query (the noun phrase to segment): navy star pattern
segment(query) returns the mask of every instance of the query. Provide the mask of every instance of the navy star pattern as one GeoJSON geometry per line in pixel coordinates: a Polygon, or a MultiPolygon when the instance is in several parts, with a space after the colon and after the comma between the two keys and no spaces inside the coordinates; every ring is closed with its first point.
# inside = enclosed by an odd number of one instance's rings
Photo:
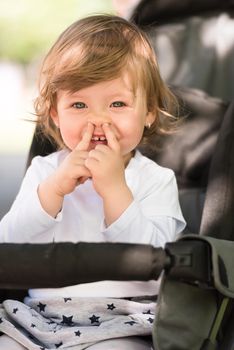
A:
{"type": "Polygon", "coordinates": [[[123,323],[128,324],[131,326],[132,326],[138,322],[135,321],[128,321],[123,323]]]}
{"type": "Polygon", "coordinates": [[[110,310],[114,310],[116,308],[114,304],[113,303],[111,304],[107,304],[107,309],[110,310]]]}
{"type": "MultiPolygon", "coordinates": [[[[45,323],[49,325],[55,325],[51,328],[50,326],[50,332],[60,334],[59,332],[64,328],[61,327],[73,327],[71,330],[71,336],[79,338],[82,337],[85,339],[85,332],[83,335],[82,320],[80,324],[79,317],[79,312],[75,315],[71,312],[69,316],[60,313],[60,318],[56,321],[49,318],[45,319],[45,323]],[[75,320],[73,321],[74,316],[77,318],[77,322],[75,318],[75,320]],[[77,326],[82,328],[78,329],[77,326]]],[[[87,318],[90,322],[90,326],[100,326],[102,319],[101,315],[95,314],[87,314],[87,318]]],[[[38,308],[38,312],[45,312],[44,317],[45,317],[50,313],[49,304],[48,305],[48,311],[47,308],[47,303],[39,302],[34,306],[38,308]]],[[[149,324],[153,324],[154,320],[154,313],[149,309],[145,309],[142,313],[142,315],[148,315],[148,319],[146,316],[145,321],[149,324]]],[[[113,310],[118,309],[118,301],[113,303],[108,303],[104,304],[102,308],[109,311],[109,314],[113,312],[113,310]]],[[[123,320],[122,326],[126,324],[126,327],[134,327],[134,325],[141,325],[137,320],[133,320],[128,318],[128,322],[123,320]]],[[[66,345],[66,341],[64,344],[61,338],[55,344],[55,339],[52,346],[57,349],[66,345]]],[[[38,313],[33,308],[29,308],[32,310],[31,316],[36,318],[40,317],[38,313]]],[[[65,298],[65,297],[60,299],[66,304],[73,299],[69,297],[65,298]]],[[[35,327],[37,330],[37,322],[33,323],[32,319],[30,327],[34,329],[35,327]]],[[[15,314],[19,311],[18,307],[12,308],[12,313],[15,314]]],[[[31,333],[27,336],[33,340],[35,339],[31,333]]],[[[0,316],[0,324],[4,322],[4,318],[0,316]]],[[[42,350],[47,349],[43,346],[38,349],[42,350]]],[[[70,305],[69,310],[74,310],[72,309],[70,305]]],[[[79,339],[76,340],[79,342],[79,339]]]]}
{"type": "Polygon", "coordinates": [[[82,333],[78,330],[79,331],[74,332],[76,336],[80,337],[82,333]]]}
{"type": "Polygon", "coordinates": [[[93,315],[91,315],[93,316],[89,318],[91,322],[91,324],[96,323],[100,324],[99,323],[99,318],[101,317],[93,315]]]}
{"type": "Polygon", "coordinates": [[[63,342],[59,342],[61,343],[55,344],[55,347],[58,348],[62,346],[63,344],[63,342]]]}
{"type": "Polygon", "coordinates": [[[148,322],[153,323],[154,319],[150,317],[150,318],[147,319],[147,321],[150,321],[148,322]]]}
{"type": "Polygon", "coordinates": [[[47,304],[42,304],[40,301],[39,304],[37,306],[41,312],[43,311],[44,313],[46,305],[47,304]]]}
{"type": "Polygon", "coordinates": [[[73,301],[72,300],[71,298],[64,298],[64,301],[65,303],[69,301],[73,301]]]}
{"type": "Polygon", "coordinates": [[[143,314],[148,314],[152,315],[154,314],[150,311],[152,310],[148,310],[148,311],[143,312],[143,314]]]}
{"type": "Polygon", "coordinates": [[[68,317],[64,315],[62,315],[63,319],[61,323],[61,324],[69,326],[72,326],[74,324],[72,320],[73,316],[70,316],[68,317]]]}

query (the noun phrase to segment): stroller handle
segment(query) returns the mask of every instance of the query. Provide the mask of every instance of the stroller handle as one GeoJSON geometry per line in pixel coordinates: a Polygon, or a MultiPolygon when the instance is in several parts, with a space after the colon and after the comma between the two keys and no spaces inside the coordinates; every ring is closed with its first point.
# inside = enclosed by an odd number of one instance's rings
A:
{"type": "Polygon", "coordinates": [[[103,280],[134,280],[138,281],[157,280],[164,269],[168,277],[191,282],[198,281],[206,283],[210,281],[210,269],[203,266],[209,266],[209,256],[206,244],[203,242],[185,241],[178,241],[166,244],[165,249],[159,248],[155,248],[149,245],[118,243],[88,243],[84,242],[74,243],[67,242],[61,243],[35,244],[18,244],[6,243],[0,244],[0,288],[7,289],[48,288],[64,287],[66,286],[103,280]]]}

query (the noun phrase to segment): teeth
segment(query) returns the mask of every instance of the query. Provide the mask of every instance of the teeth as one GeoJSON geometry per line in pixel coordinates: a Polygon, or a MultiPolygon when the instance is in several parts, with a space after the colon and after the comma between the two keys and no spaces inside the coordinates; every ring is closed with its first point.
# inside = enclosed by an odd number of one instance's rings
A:
{"type": "Polygon", "coordinates": [[[92,140],[95,141],[105,141],[106,139],[106,137],[105,136],[97,137],[99,136],[96,136],[92,137],[92,140]]]}

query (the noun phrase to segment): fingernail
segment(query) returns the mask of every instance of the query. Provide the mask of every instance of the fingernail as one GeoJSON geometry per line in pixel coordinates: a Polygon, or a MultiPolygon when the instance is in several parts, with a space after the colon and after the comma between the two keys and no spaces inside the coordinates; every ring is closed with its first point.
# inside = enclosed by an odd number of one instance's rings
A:
{"type": "Polygon", "coordinates": [[[110,126],[110,123],[103,123],[103,126],[110,126]]]}

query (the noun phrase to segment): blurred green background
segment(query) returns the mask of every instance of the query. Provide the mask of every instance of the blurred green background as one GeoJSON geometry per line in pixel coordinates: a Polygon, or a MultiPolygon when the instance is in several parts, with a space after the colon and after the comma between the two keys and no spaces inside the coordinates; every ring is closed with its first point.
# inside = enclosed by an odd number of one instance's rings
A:
{"type": "Polygon", "coordinates": [[[61,32],[70,24],[77,19],[93,13],[113,13],[112,0],[87,0],[89,1],[80,0],[0,0],[0,59],[12,60],[26,64],[40,56],[52,43],[58,35],[61,32]]]}
{"type": "Polygon", "coordinates": [[[11,154],[26,154],[29,148],[35,124],[27,120],[34,120],[33,101],[37,93],[37,80],[40,64],[47,51],[54,42],[60,33],[67,28],[70,24],[78,19],[91,14],[98,13],[115,13],[112,0],[21,0],[0,0],[0,114],[0,155],[11,154]]]}

